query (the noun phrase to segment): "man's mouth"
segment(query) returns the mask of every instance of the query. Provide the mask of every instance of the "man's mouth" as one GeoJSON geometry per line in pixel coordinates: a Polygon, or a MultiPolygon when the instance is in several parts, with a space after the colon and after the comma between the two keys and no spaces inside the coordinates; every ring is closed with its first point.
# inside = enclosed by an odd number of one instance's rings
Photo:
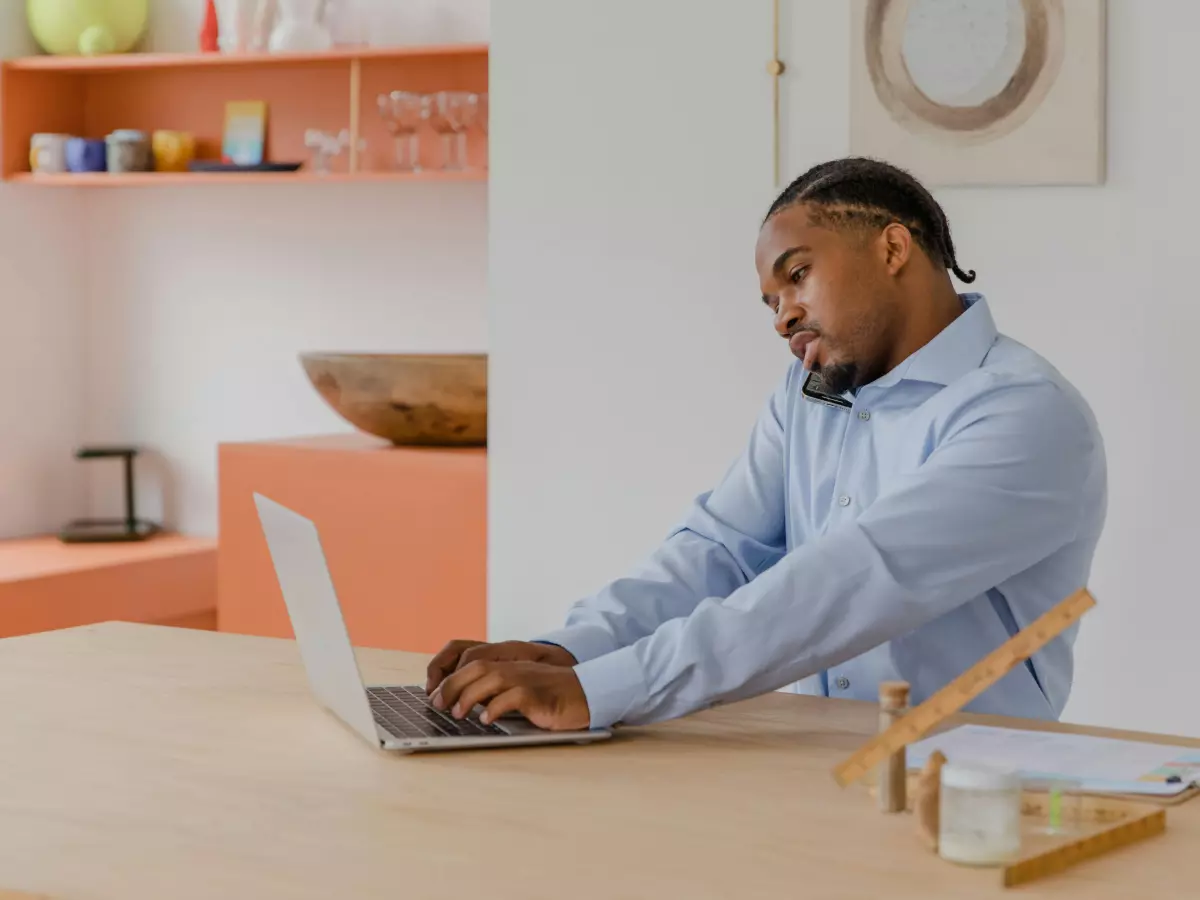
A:
{"type": "Polygon", "coordinates": [[[809,331],[801,331],[792,335],[789,340],[789,346],[792,353],[803,361],[806,368],[812,371],[816,356],[816,352],[819,346],[819,338],[816,333],[809,331]]]}

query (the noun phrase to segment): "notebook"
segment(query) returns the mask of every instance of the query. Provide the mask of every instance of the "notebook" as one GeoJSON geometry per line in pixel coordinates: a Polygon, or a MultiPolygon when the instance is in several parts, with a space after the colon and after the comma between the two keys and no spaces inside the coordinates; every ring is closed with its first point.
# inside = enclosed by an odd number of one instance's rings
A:
{"type": "Polygon", "coordinates": [[[1070,780],[1084,793],[1136,795],[1146,797],[1175,798],[1200,785],[1200,749],[1075,734],[1024,730],[977,725],[964,725],[916,742],[907,748],[907,766],[920,769],[934,750],[940,750],[950,762],[968,762],[1017,770],[1027,781],[1070,780]]]}

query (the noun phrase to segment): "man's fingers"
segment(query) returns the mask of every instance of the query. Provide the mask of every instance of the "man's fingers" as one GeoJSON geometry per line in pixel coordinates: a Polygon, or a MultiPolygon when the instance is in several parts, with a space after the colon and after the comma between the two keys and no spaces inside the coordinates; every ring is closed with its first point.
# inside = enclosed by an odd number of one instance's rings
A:
{"type": "Polygon", "coordinates": [[[442,681],[448,672],[456,666],[459,656],[459,652],[454,646],[459,642],[451,642],[432,659],[427,668],[427,678],[426,691],[430,694],[442,681]]]}
{"type": "Polygon", "coordinates": [[[467,686],[488,674],[491,664],[487,663],[475,662],[458,670],[444,679],[435,692],[430,695],[431,701],[435,707],[441,710],[451,709],[459,700],[460,696],[467,686]]]}
{"type": "Polygon", "coordinates": [[[493,644],[478,644],[466,648],[460,655],[456,668],[461,669],[473,662],[488,660],[496,660],[504,658],[503,651],[503,645],[493,644]]]}
{"type": "Polygon", "coordinates": [[[529,718],[529,711],[525,708],[531,695],[521,687],[511,687],[495,695],[480,716],[480,721],[487,725],[512,712],[519,712],[529,718]]]}
{"type": "Polygon", "coordinates": [[[427,677],[426,692],[431,693],[440,685],[447,675],[458,667],[460,658],[464,651],[476,646],[478,642],[461,640],[455,640],[450,642],[432,659],[427,668],[427,677]]]}
{"type": "Polygon", "coordinates": [[[467,717],[477,704],[483,704],[510,687],[511,681],[502,670],[492,669],[465,687],[452,706],[451,713],[456,718],[467,717]]]}

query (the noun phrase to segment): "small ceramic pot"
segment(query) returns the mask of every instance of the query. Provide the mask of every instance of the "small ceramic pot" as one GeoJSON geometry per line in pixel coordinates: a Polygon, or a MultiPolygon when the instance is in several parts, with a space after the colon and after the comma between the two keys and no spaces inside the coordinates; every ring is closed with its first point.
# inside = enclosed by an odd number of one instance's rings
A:
{"type": "Polygon", "coordinates": [[[80,138],[71,138],[66,144],[66,162],[68,170],[75,173],[104,172],[107,168],[107,147],[105,141],[80,138]]]}
{"type": "Polygon", "coordinates": [[[178,131],[159,130],[153,133],[152,146],[155,170],[159,172],[188,172],[189,163],[195,158],[195,142],[192,134],[178,131]]]}
{"type": "Polygon", "coordinates": [[[51,133],[39,133],[32,136],[30,146],[30,158],[31,170],[36,173],[47,174],[54,174],[67,172],[67,159],[66,150],[70,135],[51,133]]]}
{"type": "Polygon", "coordinates": [[[151,170],[151,150],[149,138],[144,132],[133,130],[117,130],[106,137],[107,151],[107,168],[110,173],[147,172],[151,170]]]}

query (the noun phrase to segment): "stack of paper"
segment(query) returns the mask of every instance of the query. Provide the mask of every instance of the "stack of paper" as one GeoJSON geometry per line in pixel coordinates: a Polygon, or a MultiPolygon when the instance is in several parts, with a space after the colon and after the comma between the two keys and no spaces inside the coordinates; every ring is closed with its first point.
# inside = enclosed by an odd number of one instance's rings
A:
{"type": "Polygon", "coordinates": [[[907,759],[909,768],[921,768],[933,750],[939,750],[952,762],[968,762],[1018,771],[1026,780],[1067,779],[1078,783],[1078,790],[1095,793],[1129,793],[1166,796],[1178,795],[1200,781],[1200,749],[1068,734],[967,725],[927,738],[908,746],[907,759]]]}

